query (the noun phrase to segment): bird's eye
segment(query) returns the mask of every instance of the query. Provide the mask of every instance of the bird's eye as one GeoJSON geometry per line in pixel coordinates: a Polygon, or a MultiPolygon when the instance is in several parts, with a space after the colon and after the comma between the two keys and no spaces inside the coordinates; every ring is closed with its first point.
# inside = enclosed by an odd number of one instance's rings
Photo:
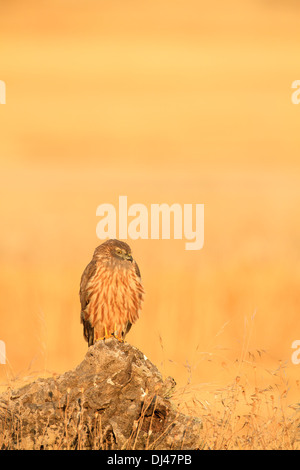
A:
{"type": "Polygon", "coordinates": [[[120,249],[118,249],[116,250],[117,254],[121,254],[122,252],[122,250],[120,249]]]}

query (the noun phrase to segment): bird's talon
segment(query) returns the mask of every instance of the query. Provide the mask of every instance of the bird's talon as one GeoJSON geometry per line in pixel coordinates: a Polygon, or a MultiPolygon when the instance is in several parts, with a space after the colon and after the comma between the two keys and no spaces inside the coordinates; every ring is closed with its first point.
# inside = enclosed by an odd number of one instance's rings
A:
{"type": "Polygon", "coordinates": [[[122,338],[123,337],[116,334],[113,335],[119,342],[124,343],[124,339],[122,338]]]}
{"type": "Polygon", "coordinates": [[[109,334],[106,332],[104,336],[101,337],[96,339],[96,341],[100,341],[104,340],[104,341],[113,337],[114,337],[114,334],[109,334]]]}

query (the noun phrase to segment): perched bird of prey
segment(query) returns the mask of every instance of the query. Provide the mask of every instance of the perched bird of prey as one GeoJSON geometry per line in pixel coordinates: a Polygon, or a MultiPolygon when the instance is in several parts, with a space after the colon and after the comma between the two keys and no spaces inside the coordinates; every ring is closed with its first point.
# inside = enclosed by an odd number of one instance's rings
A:
{"type": "Polygon", "coordinates": [[[92,260],[87,266],[82,274],[80,286],[81,318],[84,336],[90,347],[97,340],[114,336],[122,342],[132,326],[139,317],[144,294],[139,268],[132,256],[130,247],[127,243],[114,239],[109,239],[95,249],[92,260]]]}

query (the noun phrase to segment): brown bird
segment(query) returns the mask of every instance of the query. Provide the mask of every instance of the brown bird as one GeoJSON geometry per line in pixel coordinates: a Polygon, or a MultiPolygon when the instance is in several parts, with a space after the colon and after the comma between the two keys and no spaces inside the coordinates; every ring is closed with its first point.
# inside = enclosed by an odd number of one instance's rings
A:
{"type": "Polygon", "coordinates": [[[90,347],[98,340],[114,336],[122,342],[133,324],[139,317],[144,294],[139,268],[132,256],[130,247],[127,243],[114,239],[109,239],[95,249],[93,257],[82,274],[80,286],[81,318],[84,336],[90,347]]]}

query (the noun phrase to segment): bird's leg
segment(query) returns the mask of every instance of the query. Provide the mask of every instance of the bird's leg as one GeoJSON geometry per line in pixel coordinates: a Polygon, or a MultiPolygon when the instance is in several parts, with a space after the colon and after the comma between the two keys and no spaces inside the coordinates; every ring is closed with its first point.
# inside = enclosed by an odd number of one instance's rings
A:
{"type": "Polygon", "coordinates": [[[109,334],[107,328],[105,324],[104,327],[104,336],[97,338],[97,341],[108,339],[115,336],[113,335],[115,334],[109,334]]]}
{"type": "Polygon", "coordinates": [[[118,333],[117,329],[117,325],[115,322],[114,328],[114,332],[113,336],[120,342],[124,342],[123,338],[121,337],[123,336],[119,336],[118,333]]]}
{"type": "Polygon", "coordinates": [[[108,339],[113,337],[117,339],[120,342],[124,342],[122,335],[119,335],[117,329],[117,325],[115,322],[114,328],[114,332],[112,333],[108,333],[107,326],[105,325],[103,325],[104,331],[104,336],[100,337],[96,339],[98,341],[108,339]]]}
{"type": "Polygon", "coordinates": [[[104,325],[105,334],[104,339],[108,339],[114,336],[113,332],[112,334],[108,333],[106,325],[104,325]]]}

